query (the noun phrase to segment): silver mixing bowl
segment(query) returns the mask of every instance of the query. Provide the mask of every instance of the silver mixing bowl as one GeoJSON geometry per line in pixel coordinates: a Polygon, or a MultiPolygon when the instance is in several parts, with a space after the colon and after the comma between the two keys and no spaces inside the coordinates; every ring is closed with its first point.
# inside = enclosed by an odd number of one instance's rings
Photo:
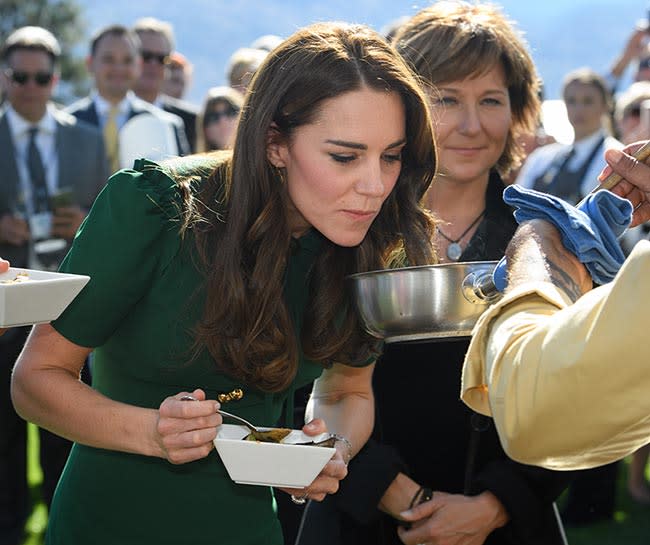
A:
{"type": "Polygon", "coordinates": [[[348,277],[352,285],[355,302],[362,324],[369,333],[388,342],[469,336],[476,321],[489,305],[501,297],[492,284],[492,273],[497,261],[481,261],[411,267],[354,274],[348,277]]]}

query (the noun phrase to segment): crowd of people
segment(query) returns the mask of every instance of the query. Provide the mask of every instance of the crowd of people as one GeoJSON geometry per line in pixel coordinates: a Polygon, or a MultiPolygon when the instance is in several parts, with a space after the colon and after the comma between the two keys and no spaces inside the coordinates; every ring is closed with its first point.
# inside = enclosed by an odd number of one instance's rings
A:
{"type": "Polygon", "coordinates": [[[604,331],[624,313],[641,274],[647,269],[650,174],[629,156],[650,134],[650,42],[647,29],[636,28],[607,75],[581,66],[566,75],[561,95],[575,136],[571,145],[540,138],[542,84],[519,28],[497,6],[440,0],[395,24],[383,35],[363,25],[324,23],[309,25],[285,39],[269,34],[234,52],[225,70],[228,84],[208,89],[200,106],[184,100],[194,72],[191,60],[178,51],[172,25],[151,17],[101,28],[91,37],[86,58],[92,93],[67,106],[53,102],[61,51],[56,37],[44,27],[17,28],[0,47],[2,103],[0,119],[0,265],[88,274],[92,281],[52,324],[10,328],[0,338],[0,545],[20,545],[33,503],[26,476],[27,421],[39,425],[42,496],[49,510],[46,544],[270,543],[279,545],[428,543],[553,545],[567,543],[563,524],[586,524],[613,517],[620,459],[631,454],[627,489],[634,500],[650,506],[648,408],[642,403],[620,410],[645,385],[639,341],[628,347],[607,403],[618,419],[604,424],[589,404],[606,393],[596,388],[584,394],[573,421],[581,433],[557,422],[565,410],[557,390],[531,391],[546,374],[595,377],[611,356],[587,329],[604,331]],[[507,296],[481,318],[472,338],[381,344],[362,328],[344,278],[353,273],[409,265],[497,260],[506,253],[510,269],[507,296]],[[540,221],[519,226],[501,196],[509,182],[550,194],[574,205],[593,190],[603,172],[616,171],[625,179],[613,190],[634,203],[634,225],[621,242],[628,259],[616,281],[595,289],[584,267],[559,242],[556,229],[540,221]],[[217,461],[212,442],[222,421],[217,409],[224,405],[258,425],[302,427],[307,434],[335,433],[336,454],[306,490],[235,485],[217,461]],[[438,449],[422,451],[422,423],[431,427],[438,449]],[[634,84],[621,90],[620,79],[629,65],[635,65],[634,84]],[[529,438],[534,429],[553,430],[558,424],[557,438],[529,438]],[[562,336],[548,326],[550,314],[565,323],[562,336]],[[581,349],[567,352],[566,335],[581,339],[581,349]],[[567,489],[567,504],[561,516],[554,501],[567,489]],[[535,378],[516,374],[525,361],[535,378]]]}

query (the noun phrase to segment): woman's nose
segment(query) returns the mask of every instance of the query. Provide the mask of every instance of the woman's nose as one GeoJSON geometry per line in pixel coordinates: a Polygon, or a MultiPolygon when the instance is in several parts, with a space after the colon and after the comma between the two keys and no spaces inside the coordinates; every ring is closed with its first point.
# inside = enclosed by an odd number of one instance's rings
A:
{"type": "Polygon", "coordinates": [[[360,175],[359,181],[356,185],[358,193],[370,196],[383,196],[385,189],[385,185],[383,181],[381,164],[381,160],[373,160],[368,162],[367,166],[360,175]]]}
{"type": "Polygon", "coordinates": [[[476,107],[468,106],[462,109],[461,117],[462,116],[459,124],[459,128],[461,132],[468,133],[474,133],[478,132],[481,128],[481,123],[479,113],[476,107]]]}

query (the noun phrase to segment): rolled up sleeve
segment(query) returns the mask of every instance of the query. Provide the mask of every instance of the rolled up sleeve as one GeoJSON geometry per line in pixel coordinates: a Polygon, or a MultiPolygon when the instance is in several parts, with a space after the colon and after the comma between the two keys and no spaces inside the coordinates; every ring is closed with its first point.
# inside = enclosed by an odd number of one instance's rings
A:
{"type": "Polygon", "coordinates": [[[550,284],[529,284],[518,287],[487,311],[477,323],[464,365],[461,395],[464,402],[474,410],[493,417],[503,446],[509,456],[520,462],[560,470],[581,469],[602,465],[626,456],[650,440],[650,353],[648,349],[647,314],[650,303],[650,242],[639,243],[613,282],[589,292],[572,305],[562,292],[550,284]]]}

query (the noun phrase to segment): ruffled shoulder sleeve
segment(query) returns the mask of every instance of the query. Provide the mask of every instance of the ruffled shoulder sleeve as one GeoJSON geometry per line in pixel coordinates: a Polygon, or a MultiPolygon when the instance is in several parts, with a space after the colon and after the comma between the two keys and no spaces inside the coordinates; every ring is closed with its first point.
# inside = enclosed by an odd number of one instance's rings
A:
{"type": "Polygon", "coordinates": [[[148,160],[137,160],[133,169],[121,170],[112,176],[96,200],[75,238],[72,247],[61,266],[61,271],[89,275],[91,280],[53,325],[62,335],[79,345],[93,347],[102,345],[119,324],[124,315],[145,295],[154,277],[164,269],[179,251],[181,240],[179,232],[182,199],[176,183],[163,167],[148,160]]]}

